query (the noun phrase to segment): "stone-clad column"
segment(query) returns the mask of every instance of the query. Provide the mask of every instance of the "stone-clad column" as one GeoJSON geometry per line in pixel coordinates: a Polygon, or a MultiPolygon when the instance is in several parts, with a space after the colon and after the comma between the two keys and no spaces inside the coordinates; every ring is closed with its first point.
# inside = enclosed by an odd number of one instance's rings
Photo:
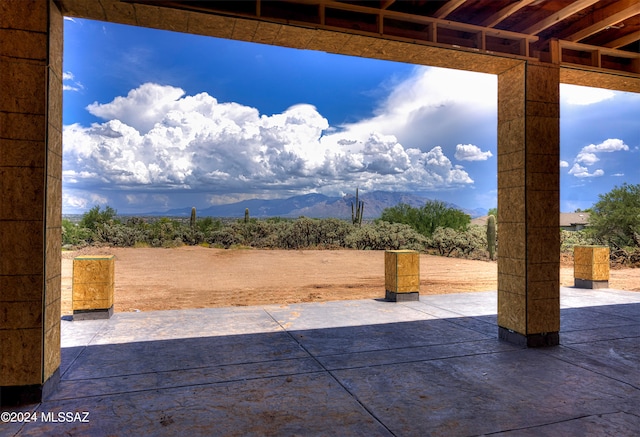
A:
{"type": "Polygon", "coordinates": [[[62,78],[63,18],[54,2],[45,0],[12,0],[0,2],[0,132],[0,402],[3,406],[39,401],[59,380],[60,354],[61,240],[62,114],[62,78]]]}
{"type": "Polygon", "coordinates": [[[559,297],[559,256],[560,246],[559,223],[559,68],[553,65],[525,62],[518,66],[499,75],[498,84],[498,218],[499,251],[498,256],[498,321],[500,338],[529,346],[555,345],[559,343],[560,308],[559,297]]]}

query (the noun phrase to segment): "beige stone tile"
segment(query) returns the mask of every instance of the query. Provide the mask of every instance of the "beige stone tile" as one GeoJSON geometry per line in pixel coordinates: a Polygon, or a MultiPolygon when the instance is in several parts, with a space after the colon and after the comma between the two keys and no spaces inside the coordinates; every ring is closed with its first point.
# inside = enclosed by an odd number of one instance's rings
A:
{"type": "MultiPolygon", "coordinates": [[[[503,152],[498,155],[498,173],[506,171],[511,171],[515,170],[524,169],[525,161],[526,157],[525,152],[523,147],[519,150],[514,151],[507,153],[503,152]]],[[[522,186],[524,186],[525,181],[523,176],[522,186]]]]}
{"type": "Polygon", "coordinates": [[[46,194],[47,198],[46,209],[45,213],[46,225],[49,228],[59,228],[62,224],[62,183],[61,179],[49,176],[47,180],[46,194]]]}
{"type": "Polygon", "coordinates": [[[498,185],[501,189],[514,188],[520,188],[524,187],[525,179],[525,173],[524,168],[517,168],[519,169],[500,171],[498,174],[498,185]]]}
{"type": "Polygon", "coordinates": [[[505,188],[501,187],[498,194],[498,221],[500,229],[499,230],[500,234],[498,238],[502,239],[505,232],[511,232],[511,228],[503,228],[503,225],[514,223],[524,223],[525,217],[525,189],[523,185],[522,187],[505,188]]]}
{"type": "Polygon", "coordinates": [[[497,320],[500,327],[506,328],[522,334],[526,336],[526,298],[525,296],[498,290],[498,315],[497,320]]]}
{"type": "Polygon", "coordinates": [[[530,116],[543,117],[560,118],[560,108],[558,103],[530,101],[527,101],[525,114],[529,117],[530,116]]]}
{"type": "Polygon", "coordinates": [[[55,301],[59,300],[61,297],[61,275],[56,276],[49,277],[45,282],[46,286],[45,295],[45,305],[49,305],[55,301]]]}
{"type": "Polygon", "coordinates": [[[525,63],[523,63],[503,73],[498,75],[498,123],[515,118],[519,118],[524,116],[525,106],[525,63]]]}
{"type": "MultiPolygon", "coordinates": [[[[62,127],[62,114],[63,110],[62,105],[63,98],[62,93],[63,93],[62,74],[61,72],[56,72],[52,69],[49,70],[48,91],[49,95],[48,104],[48,125],[54,127],[59,132],[62,127]]],[[[47,146],[53,150],[58,151],[62,149],[54,144],[47,146]]],[[[56,141],[56,137],[49,135],[48,140],[50,141],[56,141]]],[[[61,142],[61,138],[57,141],[61,142]]]]}
{"type": "Polygon", "coordinates": [[[32,328],[30,329],[0,330],[0,342],[3,346],[3,354],[0,355],[0,386],[41,384],[42,380],[42,369],[41,365],[42,359],[42,328],[32,328]]]}
{"type": "Polygon", "coordinates": [[[498,275],[498,290],[506,292],[513,294],[522,295],[522,296],[526,295],[526,282],[527,278],[526,275],[514,275],[503,273],[498,275]]]}
{"type": "Polygon", "coordinates": [[[526,158],[525,159],[528,172],[549,174],[559,173],[560,156],[556,153],[546,154],[537,153],[537,149],[533,148],[527,150],[526,158]]]}
{"type": "Polygon", "coordinates": [[[26,60],[0,57],[0,82],[4,89],[10,89],[11,93],[3,93],[0,97],[0,111],[33,114],[44,114],[46,109],[46,66],[42,63],[38,63],[26,60]]]}
{"type": "Polygon", "coordinates": [[[84,310],[95,310],[106,309],[110,308],[113,304],[113,300],[105,299],[82,300],[78,300],[74,299],[73,302],[73,311],[84,310]]]}
{"type": "Polygon", "coordinates": [[[553,263],[558,261],[560,250],[560,234],[558,228],[531,228],[530,226],[527,241],[527,257],[529,265],[543,263],[553,263]]]}
{"type": "Polygon", "coordinates": [[[497,261],[498,265],[498,275],[503,274],[525,277],[526,273],[526,262],[525,258],[509,258],[505,256],[499,256],[497,261]]]}
{"type": "Polygon", "coordinates": [[[539,191],[531,189],[527,191],[527,209],[526,213],[530,226],[537,228],[550,227],[557,229],[559,228],[559,192],[556,185],[556,191],[539,191]]]}
{"type": "Polygon", "coordinates": [[[44,142],[46,135],[46,120],[45,115],[41,115],[13,113],[0,112],[0,137],[4,139],[17,140],[40,141],[44,142]]]}
{"type": "Polygon", "coordinates": [[[560,131],[559,118],[528,116],[526,122],[526,131],[527,153],[554,155],[559,156],[560,146],[559,140],[560,131]]]}
{"type": "Polygon", "coordinates": [[[558,66],[547,64],[538,64],[528,61],[526,71],[526,99],[529,101],[559,103],[559,85],[560,75],[558,66]]]}
{"type": "Polygon", "coordinates": [[[559,295],[558,297],[543,299],[535,299],[529,296],[527,307],[528,315],[527,334],[537,334],[544,333],[559,332],[560,328],[560,308],[559,295]]]}
{"type": "Polygon", "coordinates": [[[42,305],[41,299],[36,301],[18,302],[4,302],[0,301],[0,325],[1,329],[19,329],[38,328],[42,327],[43,322],[42,305]]]}
{"type": "Polygon", "coordinates": [[[0,2],[0,28],[5,29],[18,29],[41,32],[46,32],[48,21],[48,2],[36,0],[21,0],[17,2],[0,2]]]}
{"type": "Polygon", "coordinates": [[[46,160],[45,161],[46,152],[45,143],[43,142],[15,140],[3,139],[0,138],[0,168],[6,166],[33,167],[37,167],[44,168],[46,160]]]}
{"type": "MultiPolygon", "coordinates": [[[[111,21],[124,24],[133,25],[139,24],[136,19],[138,8],[134,8],[134,5],[126,2],[109,2],[104,4],[104,11],[107,21],[111,21]]],[[[147,22],[143,24],[148,27],[157,27],[154,22],[147,22]]],[[[151,7],[148,8],[155,10],[157,17],[161,12],[161,8],[151,7]]]]}
{"type": "Polygon", "coordinates": [[[525,146],[526,133],[525,130],[525,119],[521,117],[498,123],[498,156],[519,151],[525,151],[525,146]]]}
{"type": "Polygon", "coordinates": [[[318,30],[313,34],[313,38],[309,43],[310,48],[323,51],[330,53],[335,53],[340,52],[342,48],[347,44],[351,36],[345,33],[339,33],[322,30],[318,30]]]}
{"type": "Polygon", "coordinates": [[[44,324],[45,331],[48,330],[57,325],[60,325],[61,311],[61,298],[58,292],[58,298],[45,306],[45,316],[43,326],[44,324]]]}
{"type": "Polygon", "coordinates": [[[42,296],[44,281],[42,275],[16,275],[9,272],[10,274],[0,276],[0,290],[3,290],[0,294],[0,301],[5,301],[9,302],[14,301],[30,301],[41,300],[42,296]]]}
{"type": "MultiPolygon", "coordinates": [[[[47,59],[47,40],[46,33],[40,33],[15,29],[5,29],[0,29],[0,56],[15,57],[43,61],[47,59]]],[[[2,16],[2,12],[0,12],[0,17],[2,16]]]]}
{"type": "Polygon", "coordinates": [[[527,267],[530,280],[535,281],[559,281],[560,267],[557,257],[550,262],[544,263],[534,263],[529,260],[527,262],[527,267]]]}
{"type": "Polygon", "coordinates": [[[283,26],[277,36],[275,42],[276,45],[293,48],[304,49],[308,48],[309,42],[312,40],[315,30],[307,28],[292,27],[288,26],[283,26]]]}
{"type": "Polygon", "coordinates": [[[554,280],[539,280],[530,277],[528,285],[528,289],[527,296],[529,300],[534,299],[559,299],[560,287],[558,279],[554,280]]]}
{"type": "MultiPolygon", "coordinates": [[[[198,34],[223,38],[231,38],[234,25],[235,19],[226,17],[204,14],[193,14],[189,16],[188,27],[188,32],[198,34]]],[[[260,22],[258,34],[265,32],[270,33],[274,26],[279,29],[280,25],[269,23],[264,23],[260,22]]],[[[274,35],[271,35],[271,38],[268,37],[261,42],[269,43],[273,42],[274,35]]]]}
{"type": "Polygon", "coordinates": [[[43,274],[44,270],[43,256],[42,255],[44,250],[43,237],[44,233],[42,221],[2,221],[0,224],[0,247],[5,247],[11,249],[11,256],[4,256],[0,257],[0,274],[30,275],[43,274]]]}
{"type": "Polygon", "coordinates": [[[258,21],[241,20],[237,20],[235,25],[233,29],[231,38],[236,40],[247,41],[252,41],[256,32],[258,27],[258,21]]]}
{"type": "Polygon", "coordinates": [[[62,15],[55,2],[51,2],[49,24],[49,63],[50,69],[54,71],[61,80],[63,67],[62,63],[63,55],[63,36],[64,20],[62,15]]]}
{"type": "Polygon", "coordinates": [[[0,178],[3,182],[0,186],[0,220],[35,220],[42,219],[44,211],[44,198],[45,192],[43,184],[44,174],[44,169],[40,167],[0,167],[0,178]]]}
{"type": "Polygon", "coordinates": [[[58,315],[58,322],[46,331],[44,337],[43,363],[44,365],[44,381],[48,380],[60,366],[61,362],[61,335],[60,318],[58,315]]]}

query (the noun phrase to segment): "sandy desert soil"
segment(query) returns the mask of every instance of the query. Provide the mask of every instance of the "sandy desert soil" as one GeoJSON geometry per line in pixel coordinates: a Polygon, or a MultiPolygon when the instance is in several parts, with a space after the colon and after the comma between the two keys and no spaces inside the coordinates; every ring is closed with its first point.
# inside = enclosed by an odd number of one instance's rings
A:
{"type": "MultiPolygon", "coordinates": [[[[62,314],[71,314],[72,261],[75,256],[90,254],[111,254],[116,256],[115,308],[117,312],[274,304],[352,299],[384,298],[384,251],[326,250],[228,250],[186,246],[172,249],[154,248],[85,248],[80,251],[63,252],[62,271],[62,314]]],[[[492,290],[497,290],[497,263],[424,255],[421,256],[421,294],[435,294],[492,290]]],[[[640,269],[611,270],[610,288],[640,291],[640,269]]],[[[573,286],[573,269],[571,263],[563,261],[561,271],[561,285],[573,286]]]]}

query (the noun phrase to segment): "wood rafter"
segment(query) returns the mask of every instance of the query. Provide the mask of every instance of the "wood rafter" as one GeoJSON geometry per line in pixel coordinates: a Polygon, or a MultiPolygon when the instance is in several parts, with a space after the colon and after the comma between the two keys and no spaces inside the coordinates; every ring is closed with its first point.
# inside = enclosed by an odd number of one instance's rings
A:
{"type": "Polygon", "coordinates": [[[523,0],[517,3],[513,3],[497,12],[482,22],[481,25],[488,27],[493,27],[499,23],[515,13],[521,9],[539,0],[523,0]]]}
{"type": "Polygon", "coordinates": [[[394,3],[395,3],[396,0],[385,0],[387,1],[383,1],[381,5],[381,9],[386,9],[394,3]]]}
{"type": "Polygon", "coordinates": [[[640,30],[605,44],[603,45],[608,48],[612,48],[616,49],[622,47],[640,40],[640,30]]]}
{"type": "Polygon", "coordinates": [[[572,2],[572,4],[531,26],[522,32],[528,34],[535,35],[550,27],[561,22],[561,21],[574,14],[598,2],[600,0],[580,0],[572,2]]]}
{"type": "Polygon", "coordinates": [[[442,7],[437,10],[433,16],[436,18],[443,19],[468,0],[452,0],[445,3],[442,7]]]}
{"type": "Polygon", "coordinates": [[[609,16],[565,38],[566,40],[576,42],[586,38],[607,28],[623,21],[633,16],[640,14],[640,3],[638,3],[609,16]]]}

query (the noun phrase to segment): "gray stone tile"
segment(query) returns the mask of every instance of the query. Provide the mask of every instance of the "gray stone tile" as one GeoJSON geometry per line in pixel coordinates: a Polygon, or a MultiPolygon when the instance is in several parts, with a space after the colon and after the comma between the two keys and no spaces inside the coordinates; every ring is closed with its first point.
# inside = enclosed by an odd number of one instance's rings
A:
{"type": "Polygon", "coordinates": [[[270,333],[221,336],[217,337],[188,338],[171,340],[141,341],[126,343],[104,344],[92,345],[85,348],[62,378],[66,380],[76,380],[169,371],[214,366],[267,361],[278,359],[307,358],[308,354],[286,333],[282,332],[270,333]]]}
{"type": "Polygon", "coordinates": [[[522,348],[496,339],[442,344],[430,346],[384,349],[384,350],[368,351],[319,356],[317,359],[329,370],[349,369],[353,368],[385,365],[394,368],[401,369],[403,364],[421,361],[426,361],[471,355],[514,351],[522,348]]]}
{"type": "Polygon", "coordinates": [[[293,336],[307,351],[316,356],[414,347],[488,339],[487,335],[452,323],[447,319],[438,319],[436,320],[425,320],[335,328],[300,330],[290,331],[293,336]]]}
{"type": "Polygon", "coordinates": [[[84,398],[80,402],[69,400],[44,402],[38,410],[52,412],[81,410],[89,412],[89,423],[40,423],[23,428],[18,436],[65,435],[84,435],[99,436],[126,435],[173,436],[177,435],[198,436],[235,436],[294,435],[317,436],[335,435],[370,436],[388,436],[392,435],[331,377],[325,373],[314,373],[216,384],[84,398]]]}
{"type": "Polygon", "coordinates": [[[579,417],[561,422],[555,423],[524,429],[520,429],[497,433],[493,435],[504,437],[542,437],[573,436],[604,436],[627,437],[636,437],[640,428],[640,417],[634,412],[610,412],[586,417],[579,417]]]}
{"type": "Polygon", "coordinates": [[[478,435],[555,423],[580,417],[624,410],[639,400],[638,390],[624,384],[546,355],[538,350],[529,349],[512,352],[476,355],[392,366],[377,366],[332,372],[364,405],[396,435],[409,436],[438,435],[478,435]]]}

